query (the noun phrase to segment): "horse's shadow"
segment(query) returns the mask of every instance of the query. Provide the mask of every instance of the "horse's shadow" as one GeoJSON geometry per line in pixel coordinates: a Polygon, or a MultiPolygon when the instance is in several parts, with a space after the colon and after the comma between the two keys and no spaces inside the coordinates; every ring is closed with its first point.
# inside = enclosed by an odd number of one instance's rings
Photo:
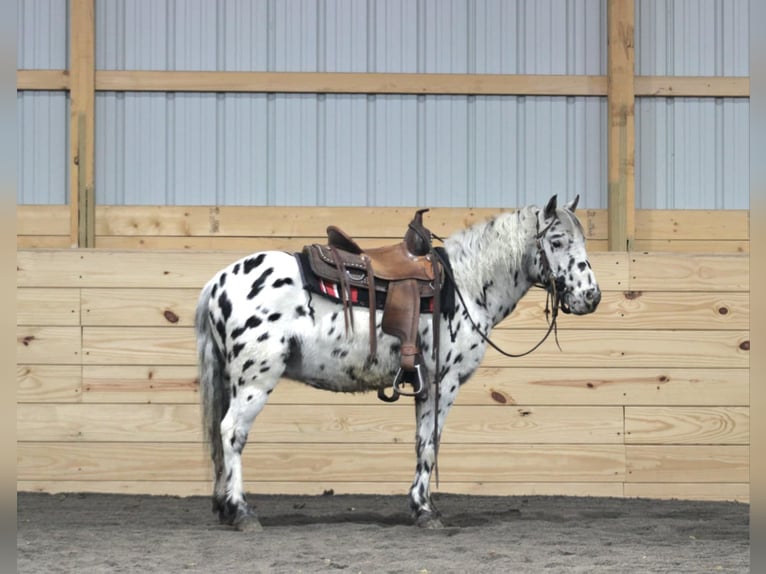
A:
{"type": "MultiPolygon", "coordinates": [[[[285,527],[304,526],[324,524],[359,524],[374,525],[382,527],[409,526],[414,527],[414,522],[411,516],[406,512],[390,513],[385,513],[366,511],[340,511],[335,513],[317,515],[298,513],[287,513],[260,517],[261,524],[265,527],[285,527]]],[[[520,512],[517,508],[512,510],[472,512],[441,515],[444,529],[431,532],[449,531],[461,528],[484,526],[517,520],[520,512]]]]}

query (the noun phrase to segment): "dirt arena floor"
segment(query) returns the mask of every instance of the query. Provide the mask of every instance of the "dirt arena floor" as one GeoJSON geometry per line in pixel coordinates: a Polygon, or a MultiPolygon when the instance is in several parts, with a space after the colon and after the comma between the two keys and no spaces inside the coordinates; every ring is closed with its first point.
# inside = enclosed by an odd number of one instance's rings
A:
{"type": "Polygon", "coordinates": [[[646,573],[749,572],[749,504],[729,503],[562,497],[483,497],[442,494],[435,497],[444,517],[445,529],[432,531],[410,527],[405,496],[249,496],[256,505],[265,530],[246,534],[218,526],[206,497],[187,498],[125,495],[19,493],[17,499],[17,565],[21,573],[237,573],[401,573],[424,574],[447,573],[646,573]]]}

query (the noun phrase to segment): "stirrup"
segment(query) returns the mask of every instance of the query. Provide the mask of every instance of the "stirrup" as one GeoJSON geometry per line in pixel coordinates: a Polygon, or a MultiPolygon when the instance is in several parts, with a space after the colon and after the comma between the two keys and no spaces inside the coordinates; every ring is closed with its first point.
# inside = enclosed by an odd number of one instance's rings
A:
{"type": "Polygon", "coordinates": [[[416,383],[412,383],[414,390],[410,392],[402,390],[407,382],[403,378],[408,372],[403,370],[400,366],[391,386],[392,394],[389,396],[385,394],[385,387],[379,388],[377,395],[379,399],[385,402],[394,402],[398,400],[400,396],[425,397],[427,386],[426,388],[424,373],[425,369],[420,363],[415,364],[416,383]]]}

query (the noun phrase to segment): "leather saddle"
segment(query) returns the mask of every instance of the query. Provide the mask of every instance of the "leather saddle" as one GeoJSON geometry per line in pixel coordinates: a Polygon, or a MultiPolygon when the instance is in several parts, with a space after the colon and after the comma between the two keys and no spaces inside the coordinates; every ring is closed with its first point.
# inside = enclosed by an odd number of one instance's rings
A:
{"type": "Polygon", "coordinates": [[[443,275],[442,265],[435,253],[431,241],[431,233],[423,224],[423,214],[429,209],[419,209],[415,214],[401,242],[391,245],[363,250],[355,240],[335,225],[327,228],[328,241],[326,245],[315,244],[304,247],[304,252],[314,273],[320,278],[339,284],[347,332],[354,327],[350,299],[350,287],[366,290],[369,296],[369,316],[370,347],[368,359],[372,361],[377,352],[376,322],[377,296],[385,297],[381,327],[384,333],[397,337],[401,344],[400,368],[393,383],[394,395],[389,397],[383,394],[383,388],[377,393],[380,398],[390,402],[398,399],[399,394],[420,395],[426,392],[425,373],[418,334],[421,298],[434,297],[433,331],[435,337],[433,351],[437,353],[440,309],[439,301],[443,275]],[[413,393],[402,392],[401,385],[405,382],[411,383],[415,389],[413,393]]]}

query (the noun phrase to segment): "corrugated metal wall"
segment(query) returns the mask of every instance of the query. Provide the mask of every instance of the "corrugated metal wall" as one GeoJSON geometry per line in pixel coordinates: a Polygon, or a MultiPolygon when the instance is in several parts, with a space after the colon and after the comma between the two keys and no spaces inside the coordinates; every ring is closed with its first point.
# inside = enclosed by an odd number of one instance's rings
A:
{"type": "MultiPolygon", "coordinates": [[[[680,208],[749,209],[749,103],[747,99],[725,98],[652,98],[636,98],[636,195],[638,208],[676,209],[680,208]]],[[[749,76],[748,0],[636,0],[636,73],[642,75],[711,76],[749,76]]]]}
{"type": "MultiPolygon", "coordinates": [[[[96,101],[96,200],[103,204],[355,205],[512,206],[544,202],[552,192],[568,197],[580,192],[583,207],[606,208],[606,100],[593,97],[417,96],[98,93],[96,101]]],[[[96,56],[98,69],[505,73],[510,74],[606,74],[606,0],[368,0],[226,0],[96,0],[96,56]]],[[[748,101],[637,101],[637,191],[639,207],[747,207],[747,117],[748,101]],[[713,164],[716,178],[707,174],[713,164]]],[[[685,35],[692,29],[704,39],[711,24],[722,36],[710,51],[698,51],[706,61],[723,62],[710,73],[732,73],[731,66],[747,69],[747,21],[738,2],[689,3],[668,11],[658,3],[637,1],[637,26],[670,39],[676,57],[692,62],[696,50],[685,35]]],[[[40,2],[20,0],[19,68],[37,68],[64,50],[52,46],[66,28],[64,20],[38,16],[40,2]],[[49,35],[45,27],[59,26],[57,34],[49,35]]],[[[55,128],[22,119],[20,160],[23,166],[53,165],[48,153],[66,154],[36,144],[58,140],[55,128]]],[[[64,202],[63,192],[56,200],[32,177],[20,177],[19,203],[64,202]]],[[[668,51],[637,30],[637,57],[644,68],[668,51]]],[[[65,111],[57,121],[67,131],[65,111]]],[[[19,95],[26,107],[29,93],[19,95]]]]}
{"type": "MultiPolygon", "coordinates": [[[[17,99],[18,134],[18,181],[17,202],[25,204],[65,204],[68,199],[69,177],[67,154],[69,133],[68,128],[69,107],[67,94],[63,92],[18,92],[17,99]]],[[[17,68],[22,69],[66,69],[68,60],[67,24],[68,18],[68,2],[61,0],[18,0],[17,68]]]]}

